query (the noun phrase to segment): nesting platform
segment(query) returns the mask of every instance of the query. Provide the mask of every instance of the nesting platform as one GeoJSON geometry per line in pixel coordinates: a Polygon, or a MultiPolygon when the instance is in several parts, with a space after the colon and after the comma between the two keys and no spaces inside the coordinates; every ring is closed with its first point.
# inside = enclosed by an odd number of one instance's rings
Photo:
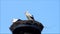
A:
{"type": "Polygon", "coordinates": [[[44,27],[40,22],[33,20],[19,20],[15,22],[10,26],[10,29],[12,33],[13,34],[41,34],[42,31],[44,27]]]}

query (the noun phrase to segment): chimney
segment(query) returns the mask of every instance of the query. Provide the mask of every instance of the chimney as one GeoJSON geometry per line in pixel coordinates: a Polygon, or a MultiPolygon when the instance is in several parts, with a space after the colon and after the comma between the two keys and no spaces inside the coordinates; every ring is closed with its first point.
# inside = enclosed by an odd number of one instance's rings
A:
{"type": "Polygon", "coordinates": [[[11,25],[9,29],[11,30],[12,34],[41,34],[42,31],[44,27],[40,22],[33,20],[20,20],[19,18],[19,20],[15,22],[11,25]]]}

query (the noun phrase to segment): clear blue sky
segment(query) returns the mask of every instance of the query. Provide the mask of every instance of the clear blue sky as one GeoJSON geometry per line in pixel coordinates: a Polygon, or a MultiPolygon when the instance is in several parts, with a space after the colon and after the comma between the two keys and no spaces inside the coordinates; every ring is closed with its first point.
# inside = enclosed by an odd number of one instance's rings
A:
{"type": "Polygon", "coordinates": [[[23,20],[26,20],[26,17],[24,13],[27,9],[34,17],[35,19],[36,20],[40,22],[44,25],[44,29],[43,29],[42,33],[59,33],[60,30],[59,25],[60,25],[59,18],[59,0],[0,0],[1,1],[0,6],[1,6],[0,11],[0,33],[11,33],[11,30],[10,32],[9,28],[12,24],[11,20],[12,22],[12,18],[19,18],[23,20]]]}

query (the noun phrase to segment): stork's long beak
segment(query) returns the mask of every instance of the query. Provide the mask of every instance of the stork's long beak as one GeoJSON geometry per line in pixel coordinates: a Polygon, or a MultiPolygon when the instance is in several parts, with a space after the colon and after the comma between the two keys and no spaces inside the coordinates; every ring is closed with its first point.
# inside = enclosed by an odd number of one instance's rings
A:
{"type": "Polygon", "coordinates": [[[25,14],[29,12],[27,11],[25,11],[25,14]]]}

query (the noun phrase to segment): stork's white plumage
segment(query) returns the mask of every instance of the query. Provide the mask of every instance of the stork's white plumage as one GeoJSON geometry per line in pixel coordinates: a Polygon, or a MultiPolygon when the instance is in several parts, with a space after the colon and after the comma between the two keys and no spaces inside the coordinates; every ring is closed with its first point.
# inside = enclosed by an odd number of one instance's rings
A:
{"type": "Polygon", "coordinates": [[[26,11],[25,14],[29,21],[30,20],[34,20],[33,14],[32,16],[29,12],[28,14],[28,11],[26,11]]]}
{"type": "Polygon", "coordinates": [[[12,21],[13,23],[17,21],[18,19],[13,18],[12,21]]]}

